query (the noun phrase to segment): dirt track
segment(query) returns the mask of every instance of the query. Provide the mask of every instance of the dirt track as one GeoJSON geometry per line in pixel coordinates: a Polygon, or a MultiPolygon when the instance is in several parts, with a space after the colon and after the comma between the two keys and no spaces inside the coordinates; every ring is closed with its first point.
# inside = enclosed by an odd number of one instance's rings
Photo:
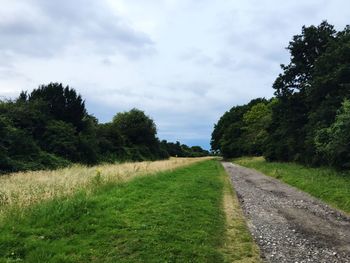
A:
{"type": "Polygon", "coordinates": [[[268,262],[273,262],[280,263],[287,262],[300,263],[304,262],[327,263],[350,263],[350,217],[328,206],[307,194],[285,184],[273,178],[264,175],[258,172],[230,163],[224,161],[223,165],[230,176],[248,222],[249,229],[260,248],[263,258],[268,262]]]}

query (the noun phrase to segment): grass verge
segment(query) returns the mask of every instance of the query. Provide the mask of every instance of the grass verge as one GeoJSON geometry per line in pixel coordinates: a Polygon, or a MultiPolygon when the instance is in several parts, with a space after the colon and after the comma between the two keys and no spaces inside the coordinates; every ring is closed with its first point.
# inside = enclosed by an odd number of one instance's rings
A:
{"type": "Polygon", "coordinates": [[[347,172],[339,172],[329,168],[312,168],[293,163],[266,162],[263,157],[244,157],[233,160],[236,163],[246,167],[255,169],[267,175],[279,179],[284,182],[300,189],[320,199],[334,207],[344,211],[350,214],[350,174],[347,172]]]}
{"type": "MultiPolygon", "coordinates": [[[[0,262],[188,262],[225,262],[226,253],[222,248],[227,240],[226,235],[225,213],[222,208],[222,203],[225,184],[223,177],[223,169],[217,161],[211,160],[146,177],[138,177],[128,183],[119,183],[111,182],[98,187],[93,192],[88,194],[82,191],[68,197],[55,198],[28,207],[21,211],[13,211],[5,217],[0,228],[0,262]]],[[[238,227],[235,236],[240,238],[240,231],[248,231],[242,226],[238,227]]],[[[242,260],[243,255],[237,257],[242,260]]]]}
{"type": "Polygon", "coordinates": [[[238,200],[237,196],[232,187],[229,178],[224,170],[220,171],[223,175],[224,185],[223,194],[224,192],[223,201],[223,207],[225,212],[226,220],[226,237],[225,242],[223,247],[223,251],[225,256],[226,262],[253,263],[258,263],[262,262],[259,250],[252,237],[247,227],[243,213],[238,200]]]}

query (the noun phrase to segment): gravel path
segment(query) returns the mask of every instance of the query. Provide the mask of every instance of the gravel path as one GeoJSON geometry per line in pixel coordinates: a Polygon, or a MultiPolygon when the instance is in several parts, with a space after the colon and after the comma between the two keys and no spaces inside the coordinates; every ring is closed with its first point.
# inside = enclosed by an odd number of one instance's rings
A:
{"type": "Polygon", "coordinates": [[[264,175],[254,170],[249,169],[224,161],[223,166],[230,176],[248,222],[248,226],[262,253],[263,258],[268,262],[282,263],[287,262],[300,263],[304,262],[327,263],[350,263],[350,217],[328,206],[307,194],[285,184],[273,178],[264,175]]]}

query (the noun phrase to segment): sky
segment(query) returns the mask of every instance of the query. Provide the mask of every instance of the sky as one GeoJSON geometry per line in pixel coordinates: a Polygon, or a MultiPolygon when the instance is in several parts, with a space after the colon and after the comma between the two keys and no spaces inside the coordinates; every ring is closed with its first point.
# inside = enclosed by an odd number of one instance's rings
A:
{"type": "Polygon", "coordinates": [[[23,90],[31,91],[43,83],[58,82],[76,89],[84,98],[89,113],[97,117],[100,122],[109,122],[116,113],[136,108],[143,110],[156,122],[159,138],[209,148],[210,137],[214,125],[223,113],[233,106],[246,103],[257,97],[270,98],[273,94],[272,83],[280,72],[280,64],[289,62],[289,54],[285,48],[294,35],[299,34],[303,25],[318,25],[325,19],[340,31],[349,23],[350,5],[349,0],[284,0],[222,0],[216,1],[200,0],[14,0],[0,0],[0,98],[15,98],[23,90]]]}

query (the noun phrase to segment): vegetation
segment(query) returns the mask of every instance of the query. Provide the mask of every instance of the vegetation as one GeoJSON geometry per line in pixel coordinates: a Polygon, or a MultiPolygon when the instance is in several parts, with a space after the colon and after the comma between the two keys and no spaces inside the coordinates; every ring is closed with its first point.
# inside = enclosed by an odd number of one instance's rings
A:
{"type": "Polygon", "coordinates": [[[323,22],[318,26],[303,27],[300,35],[294,36],[287,48],[291,54],[290,64],[281,66],[283,71],[277,78],[273,85],[276,97],[269,100],[261,99],[256,99],[243,106],[236,106],[222,116],[214,128],[211,143],[212,149],[227,158],[237,157],[245,155],[264,155],[268,161],[292,161],[314,166],[326,165],[341,169],[350,169],[350,137],[346,131],[350,128],[350,107],[349,103],[350,95],[350,26],[338,32],[328,22],[323,22]]]}
{"type": "Polygon", "coordinates": [[[213,150],[220,153],[225,157],[236,157],[244,155],[261,155],[263,151],[263,147],[266,140],[267,134],[266,128],[271,118],[271,109],[275,102],[275,100],[255,99],[246,105],[234,107],[223,115],[215,126],[212,136],[211,145],[213,150]]]}
{"type": "Polygon", "coordinates": [[[330,168],[320,167],[322,168],[312,168],[293,163],[266,162],[263,157],[241,157],[243,158],[234,159],[234,162],[238,164],[246,167],[255,169],[267,175],[271,176],[311,194],[316,197],[335,207],[340,209],[350,214],[350,179],[349,172],[340,172],[330,168]]]}
{"type": "MultiPolygon", "coordinates": [[[[35,262],[191,262],[223,262],[228,256],[222,248],[227,240],[225,233],[225,214],[222,208],[225,175],[222,167],[215,159],[171,171],[159,173],[153,176],[139,177],[127,183],[110,182],[99,186],[96,182],[94,191],[88,193],[84,190],[68,198],[58,198],[29,207],[22,212],[14,211],[4,219],[0,227],[0,262],[12,262],[16,261],[35,262]]],[[[236,251],[228,251],[236,254],[235,259],[240,262],[254,262],[252,249],[253,245],[241,218],[235,233],[237,237],[246,239],[244,246],[238,247],[236,251]]],[[[242,214],[238,211],[236,217],[242,214]]]]}
{"type": "MultiPolygon", "coordinates": [[[[22,92],[18,98],[12,101],[0,101],[0,173],[28,170],[51,169],[68,166],[73,163],[79,163],[92,165],[104,162],[156,160],[165,159],[173,155],[172,144],[160,142],[157,136],[156,126],[153,120],[142,111],[135,109],[125,112],[116,114],[112,121],[108,123],[100,124],[95,117],[87,113],[83,99],[75,90],[58,83],[52,83],[41,86],[30,93],[22,92]]],[[[182,144],[181,148],[187,148],[177,155],[184,157],[209,155],[199,147],[190,148],[182,144]]]]}
{"type": "Polygon", "coordinates": [[[86,193],[90,191],[97,185],[109,183],[115,183],[126,182],[133,178],[147,174],[151,174],[163,171],[170,170],[204,160],[203,158],[172,158],[169,160],[165,160],[149,162],[143,162],[116,164],[106,164],[90,167],[79,165],[75,165],[67,168],[50,171],[36,171],[20,172],[13,174],[5,175],[0,178],[0,218],[9,211],[14,209],[19,210],[39,202],[50,199],[70,196],[83,189],[86,193]]]}
{"type": "Polygon", "coordinates": [[[225,258],[225,262],[255,263],[263,262],[260,257],[260,252],[251,235],[247,228],[246,222],[237,197],[233,189],[229,178],[225,172],[221,169],[222,176],[224,184],[223,194],[224,192],[223,201],[223,208],[225,212],[226,220],[226,239],[223,246],[222,250],[224,254],[225,258]]]}
{"type": "Polygon", "coordinates": [[[170,156],[177,157],[201,157],[208,156],[210,155],[209,151],[203,149],[199,146],[194,146],[190,147],[177,141],[176,143],[168,142],[166,140],[162,140],[161,143],[161,148],[165,150],[170,156]]]}

